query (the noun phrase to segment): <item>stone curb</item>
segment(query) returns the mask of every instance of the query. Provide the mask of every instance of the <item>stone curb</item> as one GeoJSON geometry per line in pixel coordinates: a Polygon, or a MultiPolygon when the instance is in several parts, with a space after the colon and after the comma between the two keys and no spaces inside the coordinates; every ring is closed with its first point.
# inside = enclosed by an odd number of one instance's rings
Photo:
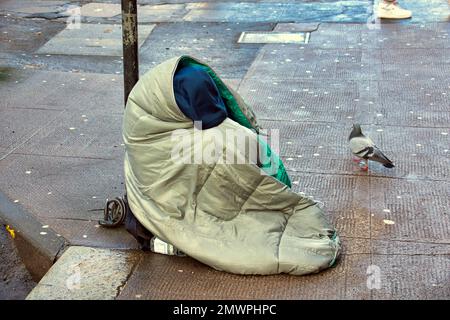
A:
{"type": "Polygon", "coordinates": [[[54,231],[41,223],[31,214],[24,210],[21,205],[12,202],[4,193],[0,191],[0,220],[14,230],[15,235],[14,240],[20,256],[23,262],[33,278],[37,282],[43,277],[67,247],[68,243],[66,239],[59,235],[54,231]]]}

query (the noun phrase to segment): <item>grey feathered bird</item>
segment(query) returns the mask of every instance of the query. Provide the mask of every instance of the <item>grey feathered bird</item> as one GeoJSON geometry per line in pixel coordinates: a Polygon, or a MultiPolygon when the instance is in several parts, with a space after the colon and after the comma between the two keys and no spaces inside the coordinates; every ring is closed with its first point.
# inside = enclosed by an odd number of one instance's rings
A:
{"type": "Polygon", "coordinates": [[[365,161],[365,167],[362,168],[366,170],[368,169],[368,160],[376,161],[380,163],[384,166],[388,168],[393,168],[394,166],[391,160],[388,159],[369,137],[366,137],[362,132],[361,128],[359,124],[353,124],[353,128],[348,140],[349,140],[350,149],[355,156],[365,161]]]}

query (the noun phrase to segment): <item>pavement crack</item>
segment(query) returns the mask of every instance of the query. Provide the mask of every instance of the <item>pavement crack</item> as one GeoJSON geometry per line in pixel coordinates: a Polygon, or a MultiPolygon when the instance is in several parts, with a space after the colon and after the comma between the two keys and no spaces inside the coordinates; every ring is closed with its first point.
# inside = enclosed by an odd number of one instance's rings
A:
{"type": "Polygon", "coordinates": [[[133,265],[129,273],[124,280],[117,288],[116,292],[116,296],[115,298],[119,297],[119,296],[125,287],[132,275],[135,271],[142,260],[143,259],[142,255],[139,257],[140,258],[135,260],[133,265]]]}
{"type": "Polygon", "coordinates": [[[55,121],[59,118],[60,118],[63,113],[62,110],[61,112],[54,117],[54,118],[47,122],[47,123],[36,130],[27,138],[20,143],[15,146],[9,151],[7,153],[0,157],[0,161],[4,160],[7,157],[12,154],[16,150],[22,146],[29,141],[36,135],[41,131],[47,128],[51,125],[51,123],[55,121]]]}

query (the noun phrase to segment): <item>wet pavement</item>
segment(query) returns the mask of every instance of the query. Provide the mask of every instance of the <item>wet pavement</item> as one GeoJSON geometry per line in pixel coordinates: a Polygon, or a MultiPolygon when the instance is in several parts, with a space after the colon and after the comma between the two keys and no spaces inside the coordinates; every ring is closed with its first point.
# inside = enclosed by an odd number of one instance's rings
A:
{"type": "MultiPolygon", "coordinates": [[[[254,109],[263,127],[280,130],[282,156],[296,191],[310,195],[324,203],[328,217],[337,227],[344,243],[344,254],[336,268],[308,277],[273,276],[269,277],[241,277],[218,272],[190,259],[143,254],[132,262],[132,272],[120,286],[119,299],[160,298],[235,298],[445,299],[450,297],[450,235],[449,230],[450,168],[450,114],[449,5],[446,0],[421,1],[405,0],[402,5],[413,11],[414,17],[407,21],[372,23],[372,1],[163,1],[140,1],[140,23],[149,30],[141,36],[140,72],[144,73],[157,63],[179,54],[191,54],[210,64],[254,109]],[[373,164],[367,174],[352,163],[346,141],[352,122],[357,122],[397,164],[393,171],[373,164]],[[238,43],[242,32],[310,32],[308,43],[285,44],[238,43]],[[368,269],[371,265],[381,270],[381,288],[373,291],[367,287],[368,269]]],[[[83,3],[81,21],[86,28],[84,45],[93,45],[91,55],[79,55],[79,39],[65,36],[66,12],[75,1],[27,1],[4,1],[0,5],[0,116],[6,124],[0,127],[0,189],[10,198],[74,245],[125,250],[138,248],[134,240],[124,229],[112,230],[100,228],[97,221],[101,216],[105,198],[121,195],[123,191],[121,124],[123,103],[121,57],[117,54],[118,2],[83,3]]]]}

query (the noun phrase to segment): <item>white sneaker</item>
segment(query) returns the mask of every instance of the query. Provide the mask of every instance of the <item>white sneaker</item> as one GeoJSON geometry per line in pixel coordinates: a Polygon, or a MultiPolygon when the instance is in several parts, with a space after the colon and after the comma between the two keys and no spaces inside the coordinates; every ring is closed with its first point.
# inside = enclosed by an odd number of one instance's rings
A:
{"type": "Polygon", "coordinates": [[[406,19],[411,18],[412,14],[411,10],[406,10],[402,8],[395,2],[385,2],[381,0],[380,1],[380,2],[377,9],[377,17],[379,18],[390,19],[406,19]]]}

